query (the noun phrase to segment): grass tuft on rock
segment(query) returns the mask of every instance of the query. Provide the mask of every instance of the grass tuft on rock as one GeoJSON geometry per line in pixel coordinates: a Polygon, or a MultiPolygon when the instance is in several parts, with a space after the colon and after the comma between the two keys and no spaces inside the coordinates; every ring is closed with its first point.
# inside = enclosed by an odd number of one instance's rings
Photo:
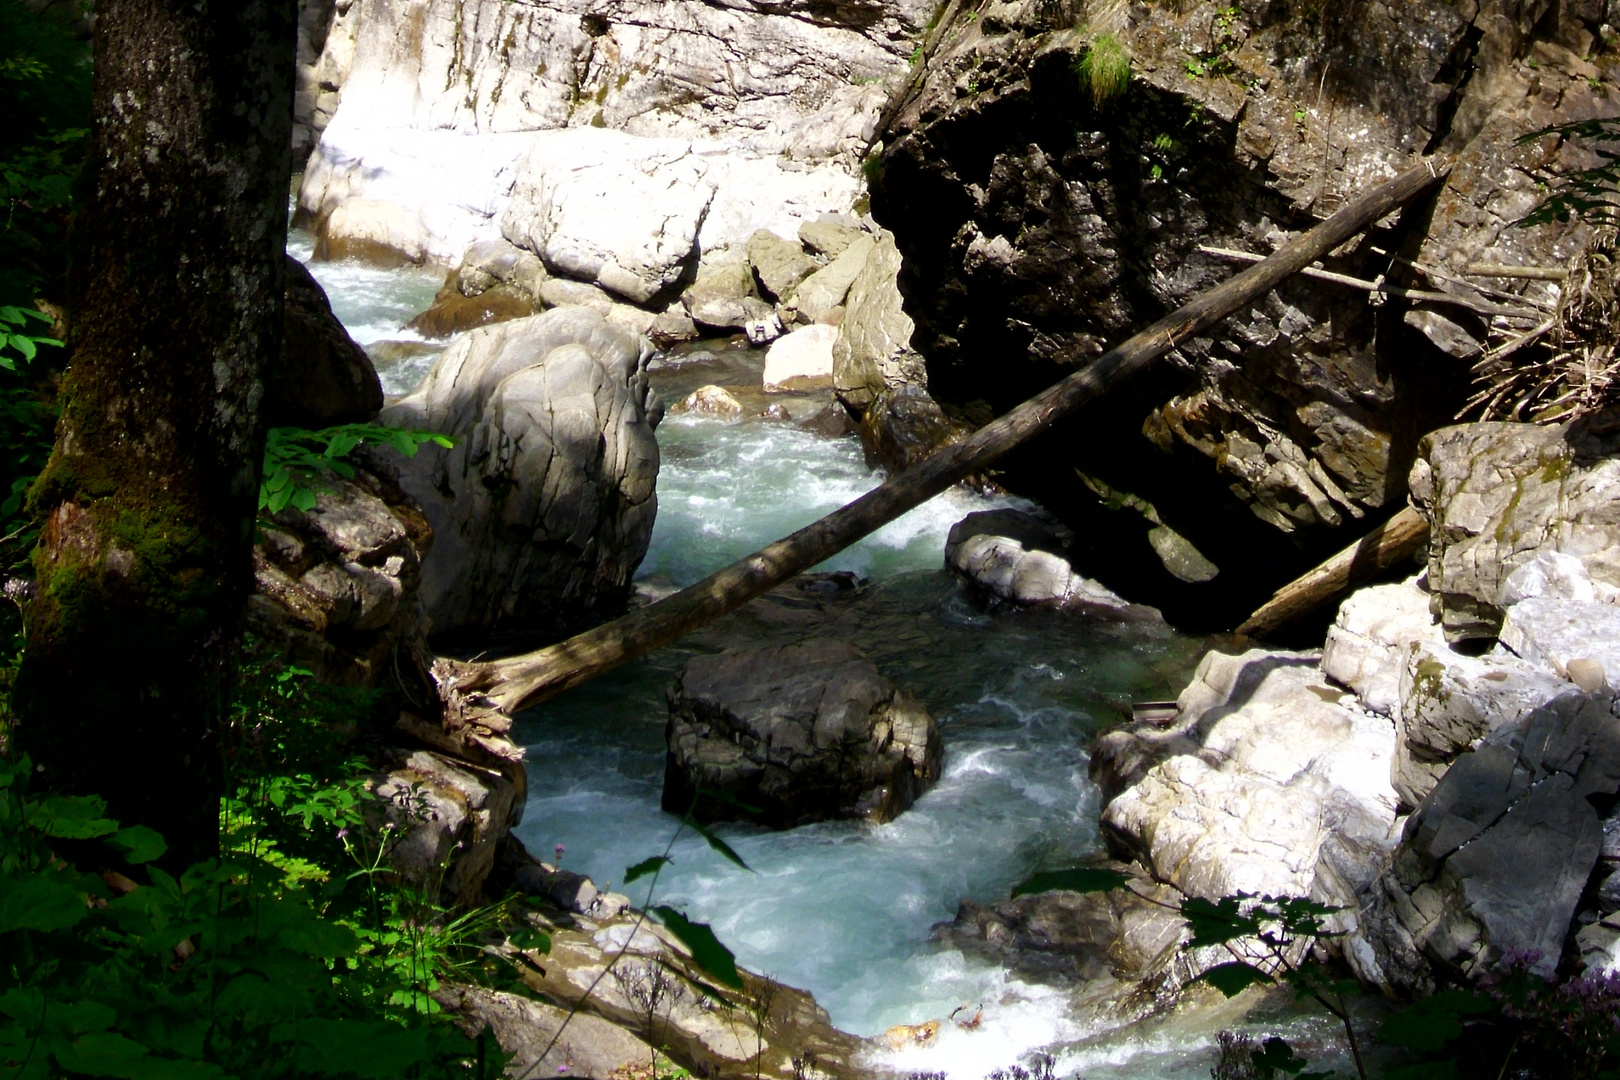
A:
{"type": "Polygon", "coordinates": [[[1124,92],[1129,83],[1131,60],[1130,52],[1114,35],[1104,33],[1093,38],[1086,52],[1076,64],[1076,70],[1084,82],[1095,107],[1101,108],[1106,102],[1124,92]]]}

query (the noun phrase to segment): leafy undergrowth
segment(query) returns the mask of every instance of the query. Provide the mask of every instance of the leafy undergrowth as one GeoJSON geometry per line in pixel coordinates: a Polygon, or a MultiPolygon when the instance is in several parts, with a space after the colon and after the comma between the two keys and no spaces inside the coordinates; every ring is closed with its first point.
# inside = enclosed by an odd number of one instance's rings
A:
{"type": "Polygon", "coordinates": [[[510,915],[504,903],[460,914],[449,913],[387,871],[387,855],[403,829],[382,820],[365,786],[366,763],[356,750],[364,698],[313,685],[304,672],[266,664],[249,667],[224,744],[235,782],[222,806],[222,856],[172,875],[153,863],[165,850],[157,833],[109,820],[100,799],[33,793],[28,759],[0,760],[0,965],[0,1077],[28,1080],[68,1075],[128,1078],[414,1077],[498,1075],[505,1060],[487,1034],[469,1040],[442,1014],[432,995],[443,978],[514,988],[520,981],[488,942],[503,940],[510,915]]]}

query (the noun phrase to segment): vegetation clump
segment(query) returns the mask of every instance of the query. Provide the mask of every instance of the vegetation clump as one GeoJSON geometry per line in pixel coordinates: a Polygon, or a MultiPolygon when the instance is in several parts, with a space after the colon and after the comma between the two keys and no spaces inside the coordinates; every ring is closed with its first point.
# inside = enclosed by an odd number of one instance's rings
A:
{"type": "Polygon", "coordinates": [[[1131,67],[1131,55],[1125,45],[1114,35],[1105,33],[1092,38],[1086,51],[1076,63],[1076,69],[1095,107],[1100,108],[1110,100],[1125,92],[1129,83],[1131,67]]]}

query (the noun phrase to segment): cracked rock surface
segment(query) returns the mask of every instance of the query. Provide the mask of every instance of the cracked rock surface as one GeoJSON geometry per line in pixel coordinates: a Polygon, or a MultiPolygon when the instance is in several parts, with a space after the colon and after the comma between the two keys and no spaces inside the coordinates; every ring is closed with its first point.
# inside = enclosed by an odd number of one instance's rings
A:
{"type": "Polygon", "coordinates": [[[663,806],[679,814],[694,806],[699,820],[743,817],[777,829],[836,818],[855,818],[877,823],[888,822],[911,805],[941,774],[942,744],[933,718],[911,694],[888,681],[871,661],[845,642],[819,638],[802,644],[724,652],[690,661],[671,692],[663,806]],[[694,796],[702,786],[761,809],[759,815],[745,814],[730,802],[694,796]]]}

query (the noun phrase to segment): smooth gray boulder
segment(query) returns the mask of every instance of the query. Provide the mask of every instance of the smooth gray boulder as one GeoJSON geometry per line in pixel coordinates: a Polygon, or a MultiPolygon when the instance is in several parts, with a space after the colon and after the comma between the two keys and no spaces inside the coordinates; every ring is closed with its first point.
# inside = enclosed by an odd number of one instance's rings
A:
{"type": "Polygon", "coordinates": [[[472,643],[517,635],[555,639],[620,612],[629,595],[631,578],[647,549],[656,512],[655,484],[660,460],[654,431],[662,410],[646,379],[651,344],[585,308],[566,307],[470,332],[451,345],[416,392],[384,411],[383,421],[395,426],[446,433],[457,440],[453,450],[428,446],[400,466],[403,486],[420,501],[434,527],[435,545],[423,569],[423,600],[436,640],[472,643]]]}
{"type": "Polygon", "coordinates": [[[1574,914],[1601,851],[1604,830],[1593,800],[1609,802],[1620,788],[1620,730],[1613,694],[1572,692],[1491,733],[1479,748],[1460,757],[1406,824],[1389,873],[1383,876],[1361,918],[1360,973],[1374,983],[1405,992],[1423,991],[1436,983],[1435,973],[1473,978],[1491,972],[1508,956],[1526,959],[1535,971],[1550,976],[1559,963],[1574,914]]]}
{"type": "Polygon", "coordinates": [[[1015,510],[977,511],[953,525],[946,542],[945,565],[992,602],[1020,606],[1121,611],[1131,608],[1130,603],[1099,583],[1076,573],[1066,557],[1066,546],[1059,535],[1033,515],[1015,510]]]}
{"type": "MultiPolygon", "coordinates": [[[[915,324],[905,312],[897,281],[902,259],[891,234],[882,233],[872,245],[850,285],[834,351],[834,385],[839,398],[852,408],[866,409],[883,390],[907,385],[926,389],[927,379],[922,359],[910,346],[915,324]]],[[[861,245],[856,244],[839,257],[834,267],[855,256],[861,245]]],[[[801,299],[811,283],[800,291],[801,299]]]]}
{"type": "Polygon", "coordinates": [[[729,651],[690,660],[671,691],[663,806],[674,814],[692,810],[701,821],[741,817],[777,829],[841,817],[884,823],[907,809],[941,774],[942,746],[934,719],[911,694],[888,681],[871,661],[846,642],[821,639],[795,645],[729,651]],[[701,786],[760,809],[758,815],[746,814],[733,803],[696,795],[701,786]]]}
{"type": "Polygon", "coordinates": [[[279,362],[265,367],[265,394],[262,410],[269,427],[291,426],[317,429],[333,425],[370,421],[383,406],[383,393],[375,367],[365,351],[355,342],[332,311],[327,294],[302,263],[290,255],[286,257],[287,279],[284,312],[284,333],[279,362]]]}

